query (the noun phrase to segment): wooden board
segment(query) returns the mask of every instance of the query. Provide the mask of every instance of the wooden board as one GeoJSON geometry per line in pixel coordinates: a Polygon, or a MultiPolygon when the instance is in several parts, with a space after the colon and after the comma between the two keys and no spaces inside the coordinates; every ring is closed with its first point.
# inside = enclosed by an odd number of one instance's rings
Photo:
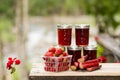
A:
{"type": "Polygon", "coordinates": [[[107,80],[111,79],[109,80],[120,80],[120,63],[102,63],[102,65],[101,63],[102,67],[100,70],[92,71],[94,72],[80,71],[82,70],[76,71],[72,71],[70,70],[62,72],[52,72],[44,71],[43,66],[43,64],[38,63],[34,64],[33,65],[29,75],[30,80],[47,80],[45,79],[49,77],[49,80],[51,77],[51,80],[53,80],[54,77],[54,80],[60,80],[60,79],[64,80],[69,77],[71,80],[74,80],[76,78],[78,77],[79,80],[80,78],[83,79],[89,78],[89,79],[88,80],[97,80],[95,79],[99,80],[98,78],[99,76],[100,80],[104,80],[103,79],[107,80]],[[90,79],[90,76],[92,78],[90,79]],[[71,78],[75,78],[73,79],[71,78]]]}

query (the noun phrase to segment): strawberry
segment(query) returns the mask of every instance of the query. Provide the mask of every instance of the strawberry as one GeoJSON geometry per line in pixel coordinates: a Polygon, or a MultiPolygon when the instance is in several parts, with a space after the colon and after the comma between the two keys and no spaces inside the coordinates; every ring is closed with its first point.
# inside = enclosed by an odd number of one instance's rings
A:
{"type": "Polygon", "coordinates": [[[57,55],[55,56],[60,56],[58,55],[62,54],[63,50],[60,48],[56,48],[55,54],[57,55]]]}
{"type": "Polygon", "coordinates": [[[51,47],[51,49],[50,47],[48,51],[51,52],[55,53],[56,49],[55,47],[51,47]]]}
{"type": "Polygon", "coordinates": [[[62,56],[61,58],[60,56],[58,59],[59,62],[62,62],[63,60],[62,56]]]}
{"type": "Polygon", "coordinates": [[[55,54],[52,52],[47,52],[46,51],[45,56],[53,56],[55,54]]]}
{"type": "Polygon", "coordinates": [[[106,58],[104,56],[100,56],[99,60],[101,61],[99,62],[105,63],[106,62],[106,58]]]}
{"type": "Polygon", "coordinates": [[[62,56],[66,56],[69,55],[65,52],[61,53],[64,55],[62,56]]]}

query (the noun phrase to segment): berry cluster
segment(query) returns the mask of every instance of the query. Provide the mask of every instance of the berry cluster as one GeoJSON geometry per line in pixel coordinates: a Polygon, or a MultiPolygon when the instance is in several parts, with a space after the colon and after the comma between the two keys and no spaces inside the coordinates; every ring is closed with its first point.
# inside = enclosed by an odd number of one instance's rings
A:
{"type": "Polygon", "coordinates": [[[51,47],[45,54],[44,56],[52,56],[57,57],[68,56],[68,54],[63,50],[61,49],[63,48],[59,48],[51,47]]]}
{"type": "Polygon", "coordinates": [[[47,71],[56,72],[65,71],[69,69],[70,64],[72,56],[67,54],[64,50],[61,49],[63,48],[59,48],[51,47],[53,48],[49,48],[49,50],[44,54],[43,59],[45,62],[44,63],[45,65],[44,70],[47,71]]]}
{"type": "Polygon", "coordinates": [[[18,59],[16,58],[12,58],[10,57],[9,56],[8,61],[6,65],[6,68],[9,70],[11,70],[11,74],[15,72],[16,69],[15,68],[13,65],[18,65],[22,62],[18,59]]]}

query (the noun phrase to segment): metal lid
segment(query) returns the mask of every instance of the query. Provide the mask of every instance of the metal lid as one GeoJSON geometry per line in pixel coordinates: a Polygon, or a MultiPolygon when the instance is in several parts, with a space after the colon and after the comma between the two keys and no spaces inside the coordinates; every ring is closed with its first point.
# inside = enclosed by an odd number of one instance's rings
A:
{"type": "Polygon", "coordinates": [[[89,28],[91,26],[88,24],[77,24],[76,23],[75,28],[89,28]]]}
{"type": "Polygon", "coordinates": [[[81,47],[77,46],[71,46],[67,47],[69,50],[81,50],[81,47]]]}
{"type": "Polygon", "coordinates": [[[64,29],[68,28],[72,28],[72,25],[70,24],[57,24],[57,27],[60,28],[66,28],[64,29]]]}
{"type": "Polygon", "coordinates": [[[90,45],[83,48],[86,50],[97,50],[97,46],[93,45],[90,45]]]}

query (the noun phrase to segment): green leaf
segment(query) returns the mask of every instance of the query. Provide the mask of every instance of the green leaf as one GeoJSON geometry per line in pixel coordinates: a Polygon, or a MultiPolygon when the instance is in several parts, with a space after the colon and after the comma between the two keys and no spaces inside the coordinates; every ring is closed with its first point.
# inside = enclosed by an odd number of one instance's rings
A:
{"type": "Polygon", "coordinates": [[[14,67],[12,67],[11,72],[12,75],[16,70],[16,68],[14,67]]]}

